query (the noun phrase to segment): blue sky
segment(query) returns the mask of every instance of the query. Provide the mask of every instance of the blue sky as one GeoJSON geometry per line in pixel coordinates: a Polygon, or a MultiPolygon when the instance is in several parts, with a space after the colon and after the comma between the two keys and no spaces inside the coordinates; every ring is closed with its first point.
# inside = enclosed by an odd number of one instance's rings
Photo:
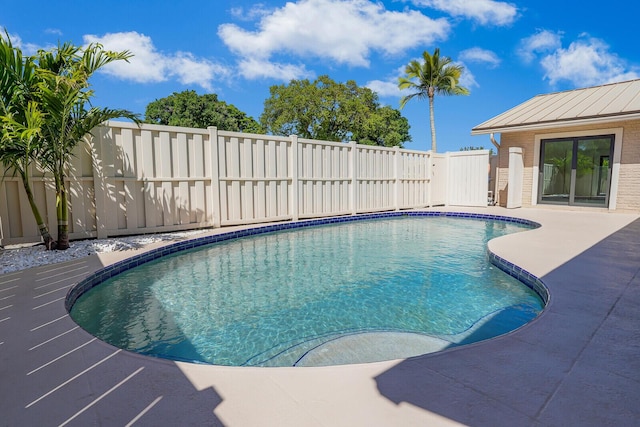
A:
{"type": "MultiPolygon", "coordinates": [[[[492,147],[487,136],[469,136],[472,127],[538,94],[640,78],[640,52],[633,31],[637,26],[638,7],[631,1],[555,0],[500,1],[490,0],[357,0],[225,1],[215,0],[147,1],[117,0],[75,1],[36,0],[27,3],[13,2],[0,9],[0,26],[7,29],[14,42],[29,54],[67,40],[79,45],[98,41],[111,50],[129,50],[135,55],[130,62],[111,65],[91,80],[96,93],[94,105],[126,109],[143,114],[147,103],[190,88],[200,93],[214,93],[258,120],[272,85],[287,83],[291,79],[313,78],[326,74],[338,82],[353,80],[378,92],[381,102],[397,108],[402,93],[397,90],[397,80],[410,60],[418,58],[425,49],[431,52],[436,48],[465,67],[462,84],[471,90],[470,96],[436,97],[436,124],[439,152],[457,151],[465,145],[492,147]]],[[[419,150],[430,149],[428,102],[414,99],[402,111],[411,126],[412,141],[404,147],[419,150]]]]}

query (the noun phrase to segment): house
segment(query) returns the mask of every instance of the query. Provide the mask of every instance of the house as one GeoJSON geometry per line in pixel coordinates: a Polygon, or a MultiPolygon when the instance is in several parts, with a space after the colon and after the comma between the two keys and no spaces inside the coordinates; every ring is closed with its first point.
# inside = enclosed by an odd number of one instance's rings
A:
{"type": "Polygon", "coordinates": [[[640,211],[640,79],[611,84],[541,95],[535,97],[473,128],[472,135],[489,135],[498,152],[495,192],[498,204],[510,208],[541,205],[578,206],[621,211],[640,211]],[[500,143],[493,135],[500,133],[500,143]]]}

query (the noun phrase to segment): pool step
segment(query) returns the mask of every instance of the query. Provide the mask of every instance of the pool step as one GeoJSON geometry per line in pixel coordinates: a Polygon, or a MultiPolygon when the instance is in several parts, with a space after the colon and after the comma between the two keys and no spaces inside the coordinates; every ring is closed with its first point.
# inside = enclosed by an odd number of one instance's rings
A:
{"type": "Polygon", "coordinates": [[[438,338],[414,333],[392,332],[366,332],[342,336],[326,342],[307,352],[298,360],[295,366],[324,366],[344,364],[365,363],[404,358],[440,351],[450,346],[451,342],[438,338]]]}

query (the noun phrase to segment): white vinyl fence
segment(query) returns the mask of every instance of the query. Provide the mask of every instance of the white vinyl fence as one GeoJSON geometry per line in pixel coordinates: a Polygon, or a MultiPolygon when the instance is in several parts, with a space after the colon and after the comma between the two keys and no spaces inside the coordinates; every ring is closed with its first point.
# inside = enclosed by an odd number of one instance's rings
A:
{"type": "MultiPolygon", "coordinates": [[[[433,154],[429,152],[302,139],[295,136],[283,137],[219,131],[215,128],[196,129],[110,121],[93,132],[93,136],[75,150],[67,183],[69,194],[71,239],[174,231],[191,229],[416,208],[438,205],[480,205],[481,196],[486,204],[488,152],[433,154]]],[[[39,241],[40,237],[20,180],[8,173],[0,183],[0,244],[6,245],[39,241]]],[[[54,237],[57,232],[55,202],[52,179],[33,167],[31,172],[36,201],[54,237]]]]}

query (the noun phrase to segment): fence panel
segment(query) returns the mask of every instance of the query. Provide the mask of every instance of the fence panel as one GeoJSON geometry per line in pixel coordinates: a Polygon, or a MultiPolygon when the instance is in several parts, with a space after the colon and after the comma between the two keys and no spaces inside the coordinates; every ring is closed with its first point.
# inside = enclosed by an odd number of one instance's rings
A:
{"type": "Polygon", "coordinates": [[[24,243],[39,240],[39,235],[38,230],[35,222],[32,217],[30,207],[26,201],[26,194],[23,198],[24,191],[19,178],[5,176],[0,183],[0,224],[2,227],[2,232],[0,232],[0,243],[24,243]],[[21,215],[23,211],[26,215],[21,215]]]}
{"type": "Polygon", "coordinates": [[[298,218],[307,218],[350,214],[349,196],[351,191],[352,179],[352,168],[349,162],[352,145],[341,143],[299,139],[297,143],[298,218]]]}
{"type": "Polygon", "coordinates": [[[378,147],[362,145],[356,145],[356,168],[357,196],[356,209],[358,213],[392,210],[396,210],[395,187],[396,181],[395,152],[397,151],[392,148],[378,147]]]}
{"type": "Polygon", "coordinates": [[[291,162],[290,158],[291,142],[290,138],[217,131],[217,145],[220,203],[220,222],[221,226],[285,220],[292,218],[290,204],[291,162]]]}
{"type": "MultiPolygon", "coordinates": [[[[95,192],[94,175],[91,148],[88,141],[84,141],[83,143],[79,144],[70,160],[69,168],[65,182],[68,197],[69,211],[69,239],[75,239],[96,237],[97,224],[96,223],[94,190],[95,192]]],[[[52,208],[55,204],[55,200],[50,193],[52,208]]],[[[51,219],[55,219],[55,215],[51,215],[51,219]]]]}
{"type": "Polygon", "coordinates": [[[207,203],[211,185],[211,168],[205,153],[209,140],[207,130],[149,125],[138,128],[135,124],[110,122],[110,126],[104,129],[94,140],[96,156],[102,161],[96,161],[100,169],[96,174],[104,183],[96,194],[97,220],[104,222],[100,237],[170,231],[212,226],[211,206],[207,203]]]}
{"type": "Polygon", "coordinates": [[[430,182],[429,171],[430,153],[414,151],[402,151],[398,150],[396,154],[398,157],[398,168],[397,207],[401,209],[420,207],[424,207],[429,205],[429,192],[430,182]]]}

